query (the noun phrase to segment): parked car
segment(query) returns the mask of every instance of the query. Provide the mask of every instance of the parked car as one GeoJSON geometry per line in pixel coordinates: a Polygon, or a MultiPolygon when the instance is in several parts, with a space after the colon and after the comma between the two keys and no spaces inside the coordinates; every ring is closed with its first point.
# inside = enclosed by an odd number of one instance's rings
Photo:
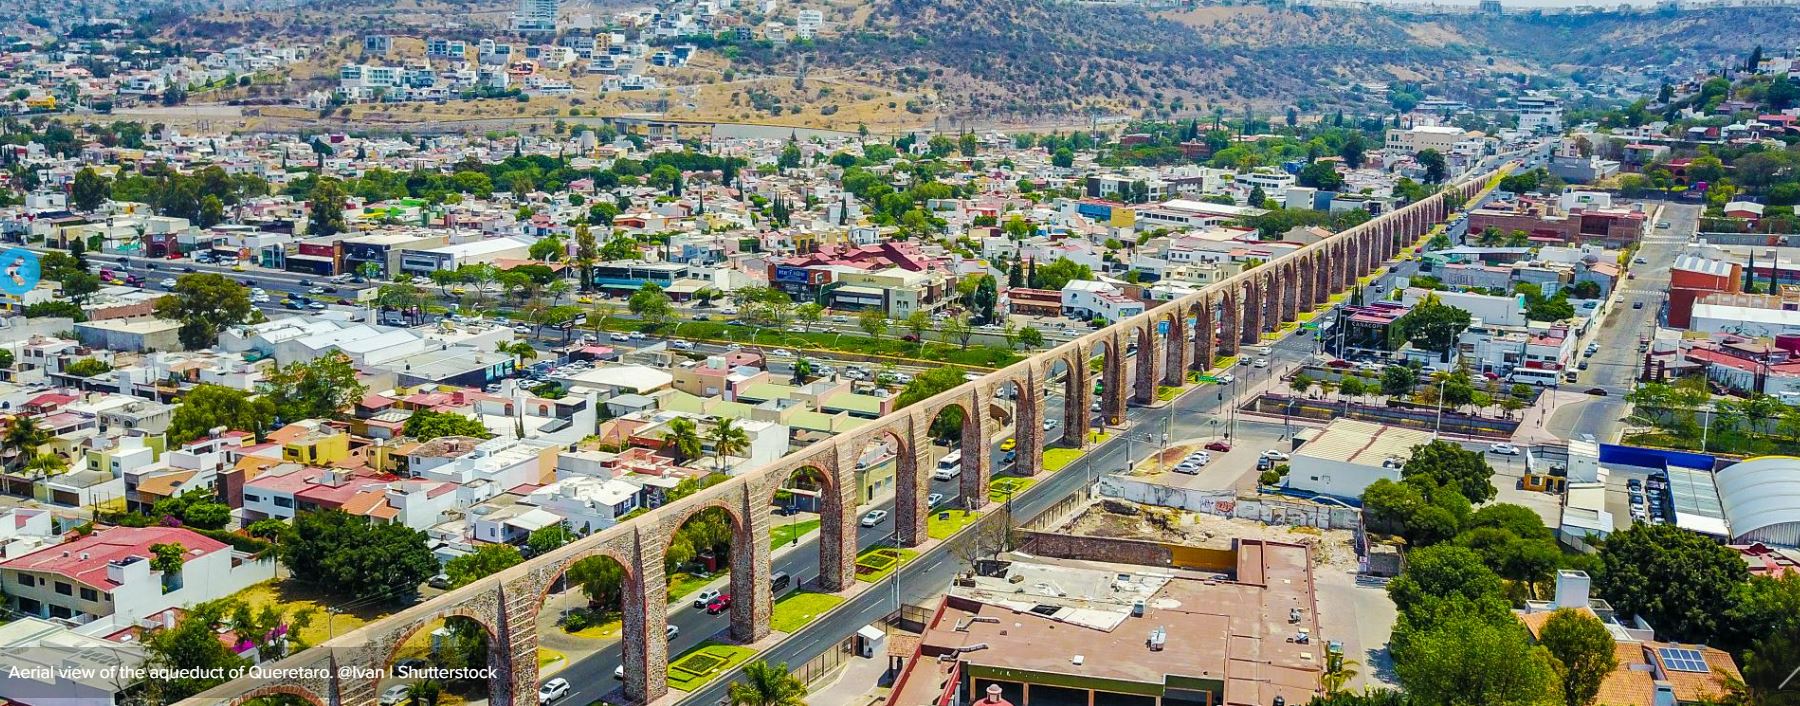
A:
{"type": "Polygon", "coordinates": [[[730,609],[732,601],[730,594],[723,594],[708,602],[706,606],[706,610],[708,614],[716,615],[724,612],[730,609]]]}
{"type": "Polygon", "coordinates": [[[1269,459],[1273,461],[1286,461],[1290,460],[1290,456],[1286,453],[1275,449],[1269,449],[1262,452],[1261,457],[1269,459]]]}
{"type": "Polygon", "coordinates": [[[566,696],[570,689],[570,683],[565,679],[559,677],[550,680],[541,685],[538,694],[538,703],[542,706],[553,702],[566,696]]]}
{"type": "Polygon", "coordinates": [[[1642,309],[1644,306],[1644,302],[1640,301],[1633,302],[1633,309],[1642,309]]]}
{"type": "Polygon", "coordinates": [[[1636,478],[1632,478],[1627,480],[1626,486],[1628,490],[1636,491],[1642,489],[1643,485],[1642,481],[1636,478]]]}
{"type": "Polygon", "coordinates": [[[382,706],[396,706],[406,701],[410,689],[410,685],[404,684],[397,684],[386,689],[382,692],[379,701],[382,706]]]}
{"type": "Polygon", "coordinates": [[[1521,454],[1520,449],[1512,444],[1500,442],[1490,444],[1488,451],[1491,453],[1512,456],[1521,454]]]}
{"type": "Polygon", "coordinates": [[[864,515],[860,523],[862,527],[875,527],[887,519],[889,513],[884,510],[872,510],[864,515]]]}
{"type": "Polygon", "coordinates": [[[427,581],[427,585],[433,588],[440,589],[448,589],[450,586],[450,578],[443,572],[433,576],[427,581]]]}
{"type": "Polygon", "coordinates": [[[1229,452],[1232,447],[1231,442],[1222,439],[1209,442],[1203,447],[1209,450],[1221,452],[1229,452]]]}
{"type": "Polygon", "coordinates": [[[695,608],[699,609],[704,608],[714,599],[722,595],[721,591],[714,589],[705,589],[697,593],[692,603],[695,608]]]}

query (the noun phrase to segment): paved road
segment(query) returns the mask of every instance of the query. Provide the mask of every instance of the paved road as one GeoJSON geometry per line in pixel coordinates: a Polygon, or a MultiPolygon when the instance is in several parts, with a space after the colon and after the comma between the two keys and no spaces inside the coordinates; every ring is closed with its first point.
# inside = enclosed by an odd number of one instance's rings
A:
{"type": "Polygon", "coordinates": [[[1629,408],[1623,396],[1633,388],[1642,362],[1637,339],[1650,334],[1664,313],[1670,268],[1682,247],[1694,235],[1700,208],[1696,205],[1666,202],[1661,219],[1670,223],[1669,229],[1653,228],[1637,255],[1646,262],[1630,266],[1635,278],[1623,280],[1612,312],[1602,322],[1598,333],[1593,339],[1599,349],[1589,360],[1589,369],[1578,374],[1578,382],[1556,392],[1557,396],[1585,395],[1582,391],[1596,387],[1609,391],[1606,397],[1593,397],[1559,407],[1545,427],[1548,432],[1566,440],[1588,434],[1603,442],[1617,441],[1629,408]]]}

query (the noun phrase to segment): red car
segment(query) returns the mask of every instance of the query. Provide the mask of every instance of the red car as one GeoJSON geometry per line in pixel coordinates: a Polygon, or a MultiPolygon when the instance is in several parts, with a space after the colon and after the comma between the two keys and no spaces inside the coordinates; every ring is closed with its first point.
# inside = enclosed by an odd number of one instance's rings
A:
{"type": "Polygon", "coordinates": [[[1216,440],[1206,444],[1205,447],[1208,450],[1223,452],[1229,452],[1232,448],[1230,442],[1223,440],[1216,440]]]}
{"type": "Polygon", "coordinates": [[[708,614],[715,615],[722,613],[729,609],[732,602],[731,594],[723,594],[708,602],[706,609],[708,614]]]}

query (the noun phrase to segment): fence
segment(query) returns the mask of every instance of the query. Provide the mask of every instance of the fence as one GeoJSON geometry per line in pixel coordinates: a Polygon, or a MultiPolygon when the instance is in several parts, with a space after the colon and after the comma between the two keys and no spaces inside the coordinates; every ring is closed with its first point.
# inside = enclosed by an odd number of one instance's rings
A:
{"type": "Polygon", "coordinates": [[[852,635],[803,664],[796,666],[790,666],[790,671],[810,688],[836,673],[855,652],[856,636],[852,635]]]}
{"type": "Polygon", "coordinates": [[[1308,526],[1324,529],[1353,529],[1359,526],[1361,513],[1359,509],[1265,496],[1241,497],[1233,490],[1202,490],[1167,486],[1125,477],[1109,476],[1100,479],[1099,488],[1101,495],[1142,504],[1171,507],[1223,517],[1255,520],[1266,524],[1308,526]]]}
{"type": "Polygon", "coordinates": [[[1509,439],[1520,424],[1518,420],[1478,417],[1446,410],[1440,416],[1435,409],[1423,410],[1400,407],[1382,407],[1346,402],[1329,402],[1269,393],[1265,393],[1244,404],[1242,411],[1268,416],[1320,422],[1341,418],[1368,421],[1394,426],[1423,430],[1436,430],[1449,435],[1509,439]]]}

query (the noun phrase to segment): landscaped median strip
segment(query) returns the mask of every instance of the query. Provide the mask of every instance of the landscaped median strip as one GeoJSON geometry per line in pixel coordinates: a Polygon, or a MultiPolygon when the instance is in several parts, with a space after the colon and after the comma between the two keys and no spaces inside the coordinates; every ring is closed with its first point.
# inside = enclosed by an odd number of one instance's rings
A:
{"type": "Polygon", "coordinates": [[[670,662],[667,671],[667,681],[670,688],[690,692],[704,685],[714,677],[726,670],[743,663],[756,654],[756,650],[750,647],[733,645],[708,640],[682,654],[670,662]]]}
{"type": "Polygon", "coordinates": [[[933,539],[946,539],[973,522],[981,516],[981,512],[959,509],[937,509],[931,511],[928,516],[928,536],[933,539]]]}
{"type": "Polygon", "coordinates": [[[776,600],[772,610],[771,625],[774,630],[785,633],[794,633],[812,622],[829,610],[848,600],[836,594],[807,591],[796,591],[776,600]]]}
{"type": "Polygon", "coordinates": [[[893,573],[901,565],[917,557],[919,552],[914,549],[886,547],[873,547],[858,554],[855,564],[856,579],[871,583],[877,582],[893,573]]]}

